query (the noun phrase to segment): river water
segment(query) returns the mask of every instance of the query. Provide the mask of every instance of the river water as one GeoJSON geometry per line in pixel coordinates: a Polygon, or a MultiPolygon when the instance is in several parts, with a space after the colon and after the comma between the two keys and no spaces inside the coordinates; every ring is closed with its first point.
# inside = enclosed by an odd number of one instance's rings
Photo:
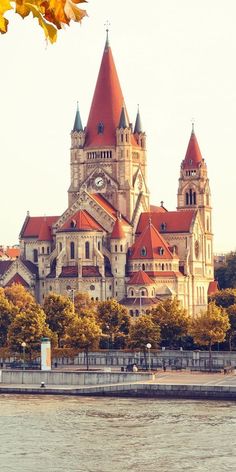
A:
{"type": "Polygon", "coordinates": [[[179,471],[208,472],[236,471],[236,404],[228,402],[143,399],[42,396],[0,395],[0,472],[62,472],[175,472],[179,471]]]}

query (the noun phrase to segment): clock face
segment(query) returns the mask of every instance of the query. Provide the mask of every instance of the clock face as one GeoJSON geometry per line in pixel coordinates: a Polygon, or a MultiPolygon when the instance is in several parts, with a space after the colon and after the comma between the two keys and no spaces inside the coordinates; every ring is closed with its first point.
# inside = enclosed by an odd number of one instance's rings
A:
{"type": "Polygon", "coordinates": [[[101,188],[103,187],[105,182],[104,181],[103,177],[99,176],[97,176],[94,181],[95,185],[97,188],[101,188]]]}

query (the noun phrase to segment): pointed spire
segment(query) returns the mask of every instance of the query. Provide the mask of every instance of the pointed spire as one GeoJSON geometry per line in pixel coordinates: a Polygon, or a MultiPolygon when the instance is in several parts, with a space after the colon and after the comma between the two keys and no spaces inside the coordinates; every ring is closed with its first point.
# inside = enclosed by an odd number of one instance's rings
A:
{"type": "Polygon", "coordinates": [[[111,235],[111,239],[125,239],[125,235],[122,223],[121,222],[120,218],[117,218],[114,224],[111,235]]]}
{"type": "Polygon", "coordinates": [[[141,119],[140,117],[139,104],[138,107],[136,119],[135,123],[134,134],[138,134],[143,132],[142,127],[141,119]]]}
{"type": "Polygon", "coordinates": [[[78,101],[77,104],[77,108],[74,124],[73,131],[83,131],[83,128],[81,119],[80,115],[78,101]]]}
{"type": "Polygon", "coordinates": [[[194,123],[192,123],[192,130],[186,153],[185,158],[183,162],[183,166],[184,168],[193,169],[198,168],[203,159],[201,153],[195,133],[194,128],[194,123]]]}
{"type": "Polygon", "coordinates": [[[105,23],[106,29],[106,39],[105,46],[105,50],[109,48],[110,47],[109,38],[109,28],[110,24],[108,21],[105,23]]]}
{"type": "Polygon", "coordinates": [[[118,128],[123,128],[121,129],[129,128],[129,121],[127,116],[127,112],[124,104],[122,107],[122,108],[120,116],[119,124],[118,128]]]}
{"type": "Polygon", "coordinates": [[[107,146],[116,145],[116,131],[119,120],[122,107],[124,100],[115,65],[112,54],[111,48],[108,41],[108,35],[106,41],[106,42],[93,98],[86,129],[85,147],[107,146]]]}

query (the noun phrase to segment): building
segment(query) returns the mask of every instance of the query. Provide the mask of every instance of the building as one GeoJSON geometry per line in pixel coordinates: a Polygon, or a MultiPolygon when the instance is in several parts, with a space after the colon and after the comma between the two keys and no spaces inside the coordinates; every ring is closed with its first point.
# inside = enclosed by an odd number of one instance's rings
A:
{"type": "Polygon", "coordinates": [[[211,196],[206,164],[201,154],[193,128],[184,158],[180,165],[180,171],[176,211],[169,211],[163,206],[150,206],[150,196],[147,183],[147,166],[146,137],[138,109],[134,127],[130,122],[107,35],[105,46],[87,124],[84,129],[78,107],[71,135],[71,153],[70,158],[71,178],[68,194],[68,206],[61,216],[50,216],[34,217],[27,215],[20,233],[20,258],[5,267],[0,268],[0,282],[3,287],[19,280],[32,291],[41,303],[50,291],[67,294],[73,290],[87,291],[94,300],[106,300],[114,297],[129,308],[130,314],[137,314],[155,304],[158,300],[176,296],[192,315],[206,307],[209,284],[213,281],[213,241],[211,215],[211,196]]]}

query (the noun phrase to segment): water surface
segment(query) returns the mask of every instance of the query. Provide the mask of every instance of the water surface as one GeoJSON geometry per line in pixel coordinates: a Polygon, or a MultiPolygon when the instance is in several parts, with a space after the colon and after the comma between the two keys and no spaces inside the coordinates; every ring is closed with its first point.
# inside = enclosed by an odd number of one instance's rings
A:
{"type": "Polygon", "coordinates": [[[0,472],[46,472],[129,472],[179,472],[213,472],[236,471],[236,404],[228,402],[179,400],[98,398],[45,396],[0,395],[0,472]]]}

